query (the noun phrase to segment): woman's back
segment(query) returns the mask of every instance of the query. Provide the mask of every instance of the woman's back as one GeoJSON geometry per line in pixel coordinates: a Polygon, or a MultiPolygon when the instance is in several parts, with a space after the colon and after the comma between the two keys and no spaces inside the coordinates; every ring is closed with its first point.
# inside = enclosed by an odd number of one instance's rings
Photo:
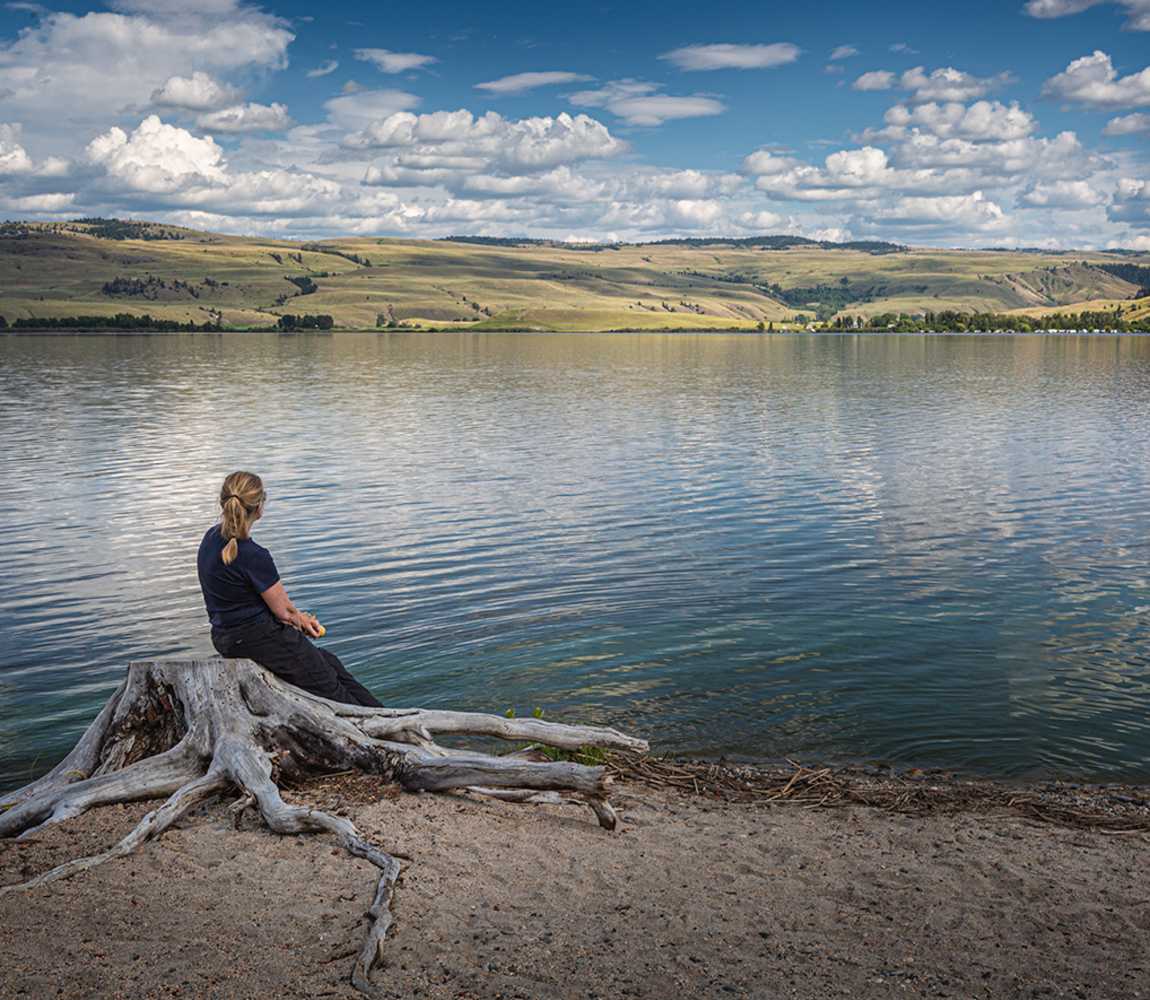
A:
{"type": "Polygon", "coordinates": [[[228,627],[271,614],[261,595],[281,578],[269,551],[250,538],[237,539],[238,554],[230,564],[223,562],[222,553],[228,541],[217,523],[206,532],[200,544],[197,559],[198,574],[210,623],[217,627],[228,627]]]}

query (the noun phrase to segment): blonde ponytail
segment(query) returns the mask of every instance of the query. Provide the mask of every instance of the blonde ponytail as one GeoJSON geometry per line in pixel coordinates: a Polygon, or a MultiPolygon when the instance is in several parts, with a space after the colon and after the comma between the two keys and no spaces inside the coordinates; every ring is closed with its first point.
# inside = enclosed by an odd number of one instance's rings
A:
{"type": "Polygon", "coordinates": [[[220,555],[225,565],[230,565],[238,555],[238,540],[249,538],[251,525],[258,516],[266,496],[260,477],[254,473],[238,471],[228,476],[223,483],[220,494],[221,516],[221,533],[227,542],[220,555]]]}

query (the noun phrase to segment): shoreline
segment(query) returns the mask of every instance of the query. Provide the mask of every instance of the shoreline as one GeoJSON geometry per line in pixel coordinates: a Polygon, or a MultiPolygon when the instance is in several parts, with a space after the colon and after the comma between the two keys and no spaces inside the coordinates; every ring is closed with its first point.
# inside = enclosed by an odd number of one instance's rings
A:
{"type": "Polygon", "coordinates": [[[1148,331],[1123,331],[1060,329],[1021,331],[1000,330],[986,331],[912,331],[904,332],[885,330],[812,330],[790,329],[767,331],[743,328],[683,328],[656,328],[581,330],[555,330],[443,328],[411,329],[338,329],[319,331],[302,330],[294,331],[236,329],[184,331],[117,329],[0,329],[0,337],[28,337],[113,336],[120,337],[227,336],[328,337],[335,335],[371,335],[375,336],[441,334],[509,334],[533,336],[589,336],[642,334],[741,335],[757,337],[806,336],[823,338],[860,336],[869,337],[916,337],[1024,338],[1050,336],[1115,337],[1134,338],[1150,336],[1148,331]]]}
{"type": "MultiPolygon", "coordinates": [[[[939,786],[947,795],[962,788],[987,801],[1012,798],[1024,793],[1058,797],[1070,792],[1094,803],[1102,803],[1108,795],[1144,797],[1150,811],[1150,774],[1108,777],[1053,773],[1037,768],[1016,775],[968,770],[926,762],[892,762],[856,759],[808,759],[804,764],[788,756],[759,758],[744,755],[666,754],[653,749],[644,759],[656,775],[664,768],[689,770],[697,775],[719,774],[715,789],[731,797],[736,785],[747,775],[753,776],[751,784],[762,791],[786,782],[796,771],[829,773],[836,781],[857,789],[902,786],[939,786]]],[[[33,758],[24,759],[24,773],[1,772],[0,798],[44,776],[64,757],[49,759],[35,757],[36,767],[29,767],[33,758]]],[[[618,777],[642,784],[642,774],[628,773],[629,757],[623,752],[611,751],[609,765],[618,777]]],[[[19,759],[13,759],[8,768],[20,767],[19,759]]]]}
{"type": "MultiPolygon", "coordinates": [[[[439,1000],[713,997],[986,997],[1130,998],[1146,994],[1144,956],[1150,945],[1150,908],[1144,876],[1150,793],[1104,804],[1110,819],[1136,819],[1143,829],[1111,832],[1000,809],[984,797],[971,809],[971,786],[1009,792],[1001,784],[950,779],[929,772],[892,778],[850,770],[827,774],[662,761],[644,781],[621,772],[613,793],[622,823],[615,834],[599,830],[586,807],[521,805],[460,794],[409,794],[362,775],[333,776],[289,791],[291,800],[342,813],[385,849],[406,854],[382,966],[373,976],[381,997],[439,1000]],[[884,808],[845,798],[822,802],[829,781],[885,800],[884,808]],[[784,777],[791,785],[786,797],[737,799],[740,786],[777,790],[784,777]]],[[[249,819],[236,828],[225,800],[205,807],[135,855],[28,893],[0,895],[0,918],[11,931],[0,944],[1,996],[245,998],[268,996],[354,998],[346,979],[374,886],[371,866],[349,859],[325,837],[277,837],[249,819]]],[[[139,803],[94,811],[21,842],[0,842],[0,884],[14,882],[67,859],[106,848],[155,804],[139,803]]],[[[1046,803],[1094,808],[1116,791],[1065,787],[1046,803]]]]}

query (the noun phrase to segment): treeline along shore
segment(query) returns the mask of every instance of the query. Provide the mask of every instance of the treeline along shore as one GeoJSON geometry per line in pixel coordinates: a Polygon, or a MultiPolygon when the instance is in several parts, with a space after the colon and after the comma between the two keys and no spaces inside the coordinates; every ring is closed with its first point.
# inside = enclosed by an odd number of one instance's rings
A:
{"type": "MultiPolygon", "coordinates": [[[[989,313],[943,312],[920,315],[900,314],[881,314],[874,316],[840,316],[827,323],[791,324],[757,324],[755,333],[793,332],[798,329],[813,333],[990,333],[1013,334],[1050,333],[1150,333],[1150,316],[1127,320],[1120,312],[1094,311],[1079,313],[1055,313],[1036,317],[989,313]]],[[[331,331],[336,329],[332,315],[285,314],[274,324],[261,327],[230,327],[217,320],[200,323],[161,319],[150,315],[117,314],[110,316],[71,316],[36,318],[19,318],[10,323],[0,315],[0,330],[20,333],[49,332],[178,332],[187,333],[331,331]]],[[[463,327],[405,324],[387,327],[388,332],[460,332],[463,327]]],[[[612,328],[601,332],[688,332],[682,328],[668,327],[612,328]]],[[[531,326],[484,326],[484,332],[536,332],[531,326]]],[[[745,328],[735,327],[725,329],[711,327],[706,332],[747,332],[745,328]]]]}
{"type": "Polygon", "coordinates": [[[140,330],[199,332],[258,330],[434,330],[604,332],[684,330],[930,332],[1072,330],[1146,332],[1150,313],[1150,252],[923,248],[873,241],[833,243],[788,236],[676,239],[646,243],[582,244],[533,239],[461,237],[436,240],[360,237],[299,241],[227,235],[147,222],[87,218],[55,223],[0,223],[0,315],[9,331],[140,330]]]}

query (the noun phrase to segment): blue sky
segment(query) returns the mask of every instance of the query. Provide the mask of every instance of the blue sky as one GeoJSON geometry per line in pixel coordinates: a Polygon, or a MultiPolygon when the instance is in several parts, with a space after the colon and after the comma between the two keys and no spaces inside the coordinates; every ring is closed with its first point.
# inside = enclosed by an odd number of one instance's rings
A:
{"type": "Polygon", "coordinates": [[[169,220],[205,228],[306,238],[341,233],[418,236],[474,233],[599,240],[792,232],[827,238],[884,238],[932,245],[1122,246],[1150,250],[1150,0],[1025,0],[1006,2],[767,5],[658,3],[354,4],[247,4],[233,0],[118,0],[110,5],[10,3],[0,11],[0,213],[9,218],[62,218],[95,213],[169,220]]]}

